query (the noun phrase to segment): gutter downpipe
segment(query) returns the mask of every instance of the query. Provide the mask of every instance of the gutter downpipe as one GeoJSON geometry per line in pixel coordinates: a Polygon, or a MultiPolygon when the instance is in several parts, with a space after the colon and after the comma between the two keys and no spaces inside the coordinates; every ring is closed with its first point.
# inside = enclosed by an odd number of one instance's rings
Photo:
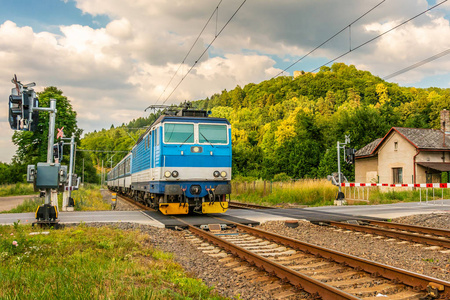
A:
{"type": "Polygon", "coordinates": [[[417,149],[417,153],[414,155],[413,160],[413,166],[414,180],[413,184],[416,184],[416,158],[419,153],[420,153],[420,149],[417,149]]]}

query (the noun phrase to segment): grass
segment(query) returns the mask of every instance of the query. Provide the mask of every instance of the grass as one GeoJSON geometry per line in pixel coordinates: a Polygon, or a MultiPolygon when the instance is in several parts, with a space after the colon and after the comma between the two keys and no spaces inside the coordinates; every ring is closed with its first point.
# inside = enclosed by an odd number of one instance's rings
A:
{"type": "Polygon", "coordinates": [[[337,193],[338,188],[324,179],[307,179],[303,180],[284,182],[272,182],[266,181],[265,186],[263,181],[258,181],[250,183],[246,182],[232,182],[233,198],[239,201],[259,204],[264,205],[276,205],[289,203],[290,204],[314,206],[332,205],[337,193]]]}
{"type": "MultiPolygon", "coordinates": [[[[271,205],[275,206],[279,205],[288,204],[315,206],[333,205],[338,191],[338,187],[334,186],[328,181],[324,179],[306,179],[297,181],[275,182],[266,181],[264,186],[264,181],[255,181],[251,182],[237,181],[232,181],[232,198],[238,201],[253,203],[263,205],[271,205]]],[[[416,202],[420,201],[420,192],[422,195],[422,201],[426,201],[426,189],[409,190],[386,188],[381,189],[377,187],[354,187],[341,189],[346,194],[346,199],[352,199],[354,194],[358,198],[358,188],[360,192],[359,199],[367,199],[367,189],[369,189],[369,197],[368,202],[358,201],[353,201],[350,203],[360,205],[383,204],[388,204],[402,202],[416,202]],[[364,188],[365,194],[363,198],[362,192],[364,188]]],[[[428,200],[438,200],[442,198],[446,199],[450,198],[450,190],[446,189],[435,189],[433,198],[433,193],[432,189],[428,189],[428,200]]]]}
{"type": "MultiPolygon", "coordinates": [[[[404,189],[401,190],[392,188],[385,188],[382,190],[377,187],[369,187],[365,190],[369,189],[369,202],[367,203],[361,202],[367,204],[389,204],[401,202],[413,202],[426,201],[428,197],[428,201],[442,199],[442,197],[447,200],[450,196],[450,191],[446,189],[435,189],[433,197],[433,189],[429,188],[427,193],[427,189],[406,190],[404,189]]],[[[344,192],[350,193],[348,189],[344,189],[344,192]]],[[[351,193],[353,194],[353,190],[351,193]]]]}
{"type": "Polygon", "coordinates": [[[77,211],[86,211],[107,210],[111,210],[111,204],[103,200],[100,189],[99,185],[88,184],[78,190],[72,192],[72,198],[74,199],[75,209],[77,211]]]}
{"type": "Polygon", "coordinates": [[[44,204],[44,199],[36,196],[35,198],[31,198],[25,199],[23,203],[8,211],[4,211],[0,212],[1,213],[18,213],[31,212],[35,212],[40,205],[44,204]]]}
{"type": "Polygon", "coordinates": [[[30,184],[18,183],[16,184],[4,185],[0,185],[0,197],[14,196],[23,195],[37,194],[38,193],[34,191],[33,184],[30,184]]]}
{"type": "Polygon", "coordinates": [[[47,234],[39,230],[36,235],[29,235],[34,230],[29,226],[16,224],[12,226],[0,226],[0,233],[0,299],[223,299],[217,295],[199,279],[189,277],[179,265],[175,263],[171,254],[161,252],[149,246],[148,236],[136,231],[124,231],[110,227],[92,228],[81,225],[59,230],[49,230],[47,234]]]}
{"type": "MultiPolygon", "coordinates": [[[[72,191],[72,197],[74,200],[75,207],[73,208],[77,211],[89,211],[108,210],[112,209],[110,203],[104,201],[100,190],[100,186],[96,185],[90,185],[88,184],[76,191],[72,191]]],[[[1,213],[14,213],[35,212],[39,206],[44,203],[44,198],[40,198],[36,197],[36,198],[25,199],[24,202],[13,209],[8,211],[4,211],[0,212],[1,213]]],[[[62,201],[63,193],[58,193],[58,203],[60,209],[62,205],[62,201]]]]}

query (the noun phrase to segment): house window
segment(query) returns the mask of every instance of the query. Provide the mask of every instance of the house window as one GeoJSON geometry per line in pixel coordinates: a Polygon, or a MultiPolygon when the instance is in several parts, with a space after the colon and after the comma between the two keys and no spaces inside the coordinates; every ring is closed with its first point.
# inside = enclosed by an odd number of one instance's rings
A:
{"type": "Polygon", "coordinates": [[[393,168],[393,183],[396,184],[402,184],[403,182],[403,175],[402,168],[393,168]]]}
{"type": "Polygon", "coordinates": [[[398,149],[398,142],[394,142],[394,150],[397,151],[398,149]]]}
{"type": "Polygon", "coordinates": [[[432,173],[426,173],[426,183],[432,183],[432,173]]]}

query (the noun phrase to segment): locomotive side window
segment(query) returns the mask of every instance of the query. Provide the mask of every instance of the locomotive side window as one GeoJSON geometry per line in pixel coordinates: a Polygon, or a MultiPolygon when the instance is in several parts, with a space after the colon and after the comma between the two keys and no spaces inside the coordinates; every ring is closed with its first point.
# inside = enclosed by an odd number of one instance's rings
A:
{"type": "Polygon", "coordinates": [[[225,125],[215,125],[199,124],[199,142],[202,143],[224,144],[227,144],[227,126],[225,125]]]}
{"type": "Polygon", "coordinates": [[[165,123],[164,126],[164,143],[194,143],[194,125],[192,124],[181,124],[169,123],[165,123]]]}
{"type": "Polygon", "coordinates": [[[156,128],[155,131],[155,136],[156,144],[158,147],[159,143],[159,135],[158,134],[159,128],[156,128]]]}

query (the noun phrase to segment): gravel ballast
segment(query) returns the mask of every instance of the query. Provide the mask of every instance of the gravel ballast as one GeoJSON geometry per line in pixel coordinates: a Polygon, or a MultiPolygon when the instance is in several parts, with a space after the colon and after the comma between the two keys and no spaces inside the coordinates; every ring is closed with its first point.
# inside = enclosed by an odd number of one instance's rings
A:
{"type": "MultiPolygon", "coordinates": [[[[305,221],[299,221],[299,226],[296,228],[290,228],[285,226],[284,222],[270,222],[260,226],[261,229],[273,232],[303,241],[363,258],[410,271],[448,281],[450,280],[450,249],[446,249],[426,246],[394,239],[376,237],[350,231],[337,230],[331,227],[314,225],[305,221]]],[[[450,214],[446,213],[440,213],[438,214],[427,214],[404,217],[392,220],[393,222],[446,229],[450,229],[450,214]]]]}
{"type": "MultiPolygon", "coordinates": [[[[446,249],[430,247],[386,238],[379,238],[348,231],[339,231],[330,227],[314,225],[306,221],[299,221],[298,228],[288,228],[283,221],[265,223],[257,228],[273,232],[303,241],[396,267],[443,280],[450,281],[450,251],[446,249]]],[[[164,251],[173,253],[177,262],[181,264],[187,272],[193,276],[202,279],[208,286],[214,286],[216,291],[223,296],[232,298],[247,299],[272,299],[269,293],[262,290],[264,285],[257,283],[252,283],[246,278],[220,263],[219,259],[210,256],[197,249],[198,245],[192,243],[185,238],[187,232],[162,229],[142,225],[127,223],[119,223],[111,225],[124,230],[137,229],[148,235],[148,240],[154,247],[164,251]]],[[[392,220],[394,222],[447,229],[450,229],[450,214],[445,213],[408,216],[392,220]]],[[[89,226],[102,226],[105,224],[93,223],[89,226]]]]}

